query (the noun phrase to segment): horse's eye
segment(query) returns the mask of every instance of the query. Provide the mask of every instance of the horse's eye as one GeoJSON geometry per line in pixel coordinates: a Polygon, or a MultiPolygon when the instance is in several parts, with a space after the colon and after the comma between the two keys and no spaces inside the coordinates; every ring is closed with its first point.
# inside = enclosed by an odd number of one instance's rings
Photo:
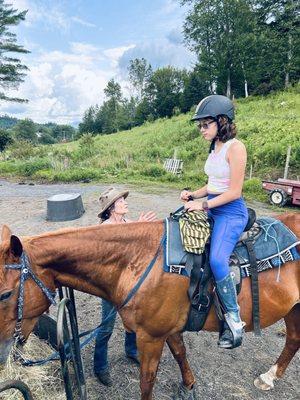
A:
{"type": "Polygon", "coordinates": [[[6,300],[11,296],[12,292],[12,290],[7,292],[6,292],[0,295],[0,301],[6,300]]]}

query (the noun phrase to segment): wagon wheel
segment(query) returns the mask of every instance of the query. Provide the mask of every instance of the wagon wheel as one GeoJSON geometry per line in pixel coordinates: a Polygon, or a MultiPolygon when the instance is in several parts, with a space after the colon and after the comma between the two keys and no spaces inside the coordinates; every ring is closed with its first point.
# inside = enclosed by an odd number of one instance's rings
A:
{"type": "Polygon", "coordinates": [[[288,198],[287,194],[284,190],[280,189],[275,189],[273,190],[272,190],[269,196],[269,201],[270,199],[271,204],[281,207],[283,207],[287,202],[288,198]]]}

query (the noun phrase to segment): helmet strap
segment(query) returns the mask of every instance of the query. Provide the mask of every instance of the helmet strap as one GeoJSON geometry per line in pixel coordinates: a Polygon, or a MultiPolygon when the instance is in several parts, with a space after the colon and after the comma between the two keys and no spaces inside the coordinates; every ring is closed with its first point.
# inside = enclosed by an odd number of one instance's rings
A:
{"type": "Polygon", "coordinates": [[[215,145],[216,139],[214,138],[211,143],[210,145],[209,152],[210,154],[214,149],[215,151],[215,145]]]}

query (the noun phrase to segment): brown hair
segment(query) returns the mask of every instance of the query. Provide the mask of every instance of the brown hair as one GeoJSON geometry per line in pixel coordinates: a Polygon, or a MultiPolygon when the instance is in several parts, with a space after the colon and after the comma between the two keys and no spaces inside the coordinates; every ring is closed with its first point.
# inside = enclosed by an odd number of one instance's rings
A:
{"type": "Polygon", "coordinates": [[[216,120],[216,121],[218,125],[218,130],[217,137],[220,141],[224,143],[231,139],[235,137],[237,133],[235,124],[225,115],[219,115],[216,120]]]}
{"type": "Polygon", "coordinates": [[[109,219],[114,208],[114,204],[111,205],[111,206],[104,211],[103,212],[101,215],[100,220],[100,224],[104,222],[105,220],[109,219]]]}

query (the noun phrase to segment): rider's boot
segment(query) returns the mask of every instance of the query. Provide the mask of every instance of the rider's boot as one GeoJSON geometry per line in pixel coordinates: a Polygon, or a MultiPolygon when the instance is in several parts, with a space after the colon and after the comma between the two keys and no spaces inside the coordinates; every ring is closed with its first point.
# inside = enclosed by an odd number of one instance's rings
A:
{"type": "Polygon", "coordinates": [[[221,280],[216,282],[217,291],[222,304],[225,310],[224,318],[225,318],[224,326],[218,342],[219,347],[224,348],[234,348],[240,346],[242,343],[242,339],[244,328],[245,323],[241,320],[237,300],[236,288],[234,280],[230,273],[226,277],[221,280]]]}

